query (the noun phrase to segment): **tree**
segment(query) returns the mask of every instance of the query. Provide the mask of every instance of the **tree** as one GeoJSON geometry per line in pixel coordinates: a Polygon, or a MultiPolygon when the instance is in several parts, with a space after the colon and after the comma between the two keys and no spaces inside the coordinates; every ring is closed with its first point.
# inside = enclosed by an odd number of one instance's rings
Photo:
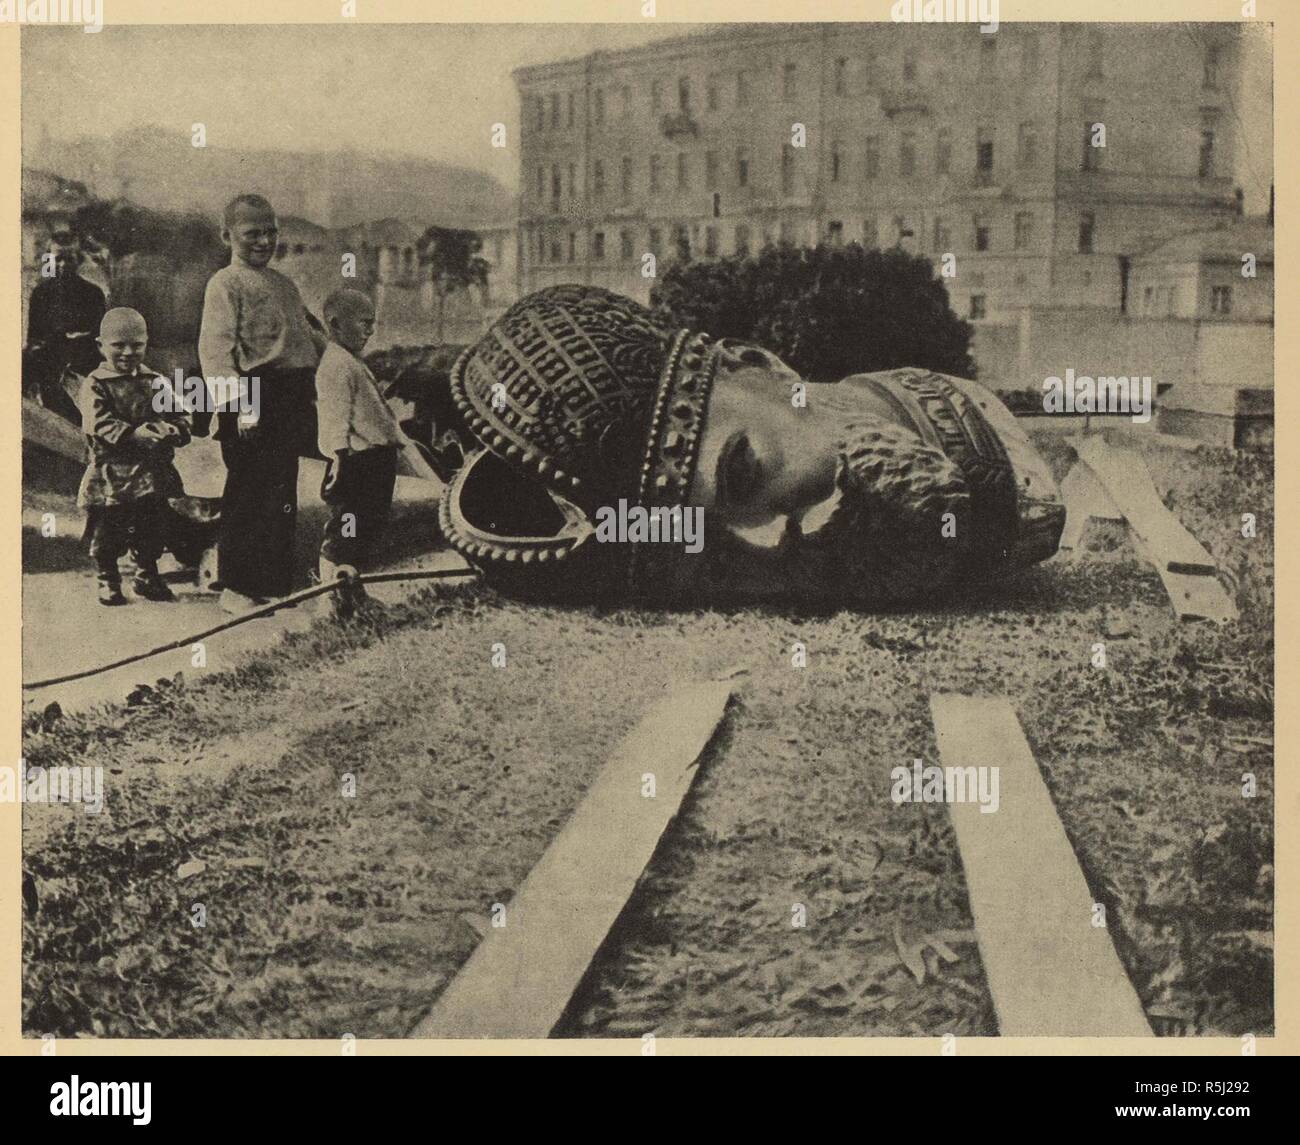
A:
{"type": "Polygon", "coordinates": [[[856,244],[798,249],[790,244],[770,245],[755,257],[730,256],[709,262],[672,262],[651,292],[651,307],[673,325],[756,343],[774,351],[809,381],[834,381],[853,373],[917,366],[959,376],[975,377],[975,367],[969,351],[973,328],[952,311],[945,286],[929,261],[900,249],[866,250],[856,244]]]}
{"type": "Polygon", "coordinates": [[[438,342],[443,342],[446,301],[451,294],[477,286],[486,289],[490,264],[478,255],[482,247],[482,238],[474,231],[432,226],[427,229],[417,242],[420,265],[425,268],[433,284],[438,303],[436,335],[438,342]]]}

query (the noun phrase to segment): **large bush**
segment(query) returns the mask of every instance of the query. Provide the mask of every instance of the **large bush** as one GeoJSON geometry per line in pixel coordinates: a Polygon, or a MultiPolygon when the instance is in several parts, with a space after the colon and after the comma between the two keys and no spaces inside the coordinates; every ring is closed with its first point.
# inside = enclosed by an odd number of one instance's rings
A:
{"type": "Polygon", "coordinates": [[[973,329],[950,308],[946,289],[929,261],[899,249],[867,250],[855,243],[842,247],[797,248],[791,245],[769,246],[755,257],[731,256],[708,262],[674,261],[651,292],[651,305],[671,322],[715,335],[749,340],[769,348],[811,381],[832,381],[853,373],[913,365],[964,377],[976,376],[969,350],[973,329]]]}

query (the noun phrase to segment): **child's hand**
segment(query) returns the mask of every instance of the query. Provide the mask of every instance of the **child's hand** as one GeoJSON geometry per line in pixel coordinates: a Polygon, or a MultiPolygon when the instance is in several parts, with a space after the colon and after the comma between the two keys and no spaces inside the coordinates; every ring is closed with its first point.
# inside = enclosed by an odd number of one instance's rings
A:
{"type": "Polygon", "coordinates": [[[149,422],[136,427],[131,435],[135,441],[148,445],[158,444],[166,440],[169,434],[165,433],[162,427],[162,423],[154,422],[149,422]]]}
{"type": "Polygon", "coordinates": [[[337,484],[345,452],[341,451],[329,459],[326,475],[322,487],[322,495],[330,493],[337,484]]]}

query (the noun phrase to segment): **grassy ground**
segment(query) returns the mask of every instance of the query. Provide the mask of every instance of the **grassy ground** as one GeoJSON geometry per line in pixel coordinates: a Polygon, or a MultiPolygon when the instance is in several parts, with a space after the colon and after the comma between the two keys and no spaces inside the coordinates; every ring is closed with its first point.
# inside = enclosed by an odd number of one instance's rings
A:
{"type": "MultiPolygon", "coordinates": [[[[158,689],[141,705],[28,726],[27,762],[105,766],[109,807],[97,817],[62,806],[26,806],[25,1027],[29,1034],[376,1037],[405,1035],[473,948],[493,902],[508,902],[620,737],[665,686],[741,667],[739,697],[678,821],[565,1020],[563,1033],[580,1035],[971,1034],[996,1032],[945,808],[889,801],[891,767],[937,759],[926,700],[933,689],[1009,694],[1148,1013],[1160,1033],[1268,1033],[1272,1027],[1272,457],[1155,449],[1148,459],[1168,502],[1232,575],[1243,618],[1231,628],[1176,624],[1159,582],[1115,526],[1093,526],[1080,559],[1057,559],[991,595],[910,614],[797,616],[772,612],[604,613],[519,606],[474,589],[427,593],[345,629],[327,624],[236,670],[158,689]],[[1241,513],[1257,514],[1259,537],[1240,537],[1241,513]],[[1241,775],[1257,775],[1258,797],[1242,798],[1241,775]],[[791,666],[792,642],[807,646],[807,668],[791,666]],[[1106,643],[1108,668],[1092,667],[1095,642],[1106,643]],[[491,666],[495,643],[506,646],[506,667],[491,666]],[[791,926],[795,904],[805,907],[807,926],[791,926]]],[[[1059,476],[1068,446],[1046,443],[1059,476]]]]}

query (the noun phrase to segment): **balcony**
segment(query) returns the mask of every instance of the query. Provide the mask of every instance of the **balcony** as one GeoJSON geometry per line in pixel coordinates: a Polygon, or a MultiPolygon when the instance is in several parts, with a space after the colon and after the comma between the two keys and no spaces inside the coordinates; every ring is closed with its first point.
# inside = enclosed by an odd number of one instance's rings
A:
{"type": "Polygon", "coordinates": [[[666,114],[661,118],[660,125],[661,133],[667,138],[672,140],[687,136],[694,138],[698,136],[698,124],[688,111],[683,111],[676,114],[666,114]]]}
{"type": "Polygon", "coordinates": [[[917,88],[906,88],[899,90],[880,91],[879,98],[881,111],[890,118],[900,114],[910,113],[918,115],[928,115],[930,110],[928,97],[917,88]]]}

